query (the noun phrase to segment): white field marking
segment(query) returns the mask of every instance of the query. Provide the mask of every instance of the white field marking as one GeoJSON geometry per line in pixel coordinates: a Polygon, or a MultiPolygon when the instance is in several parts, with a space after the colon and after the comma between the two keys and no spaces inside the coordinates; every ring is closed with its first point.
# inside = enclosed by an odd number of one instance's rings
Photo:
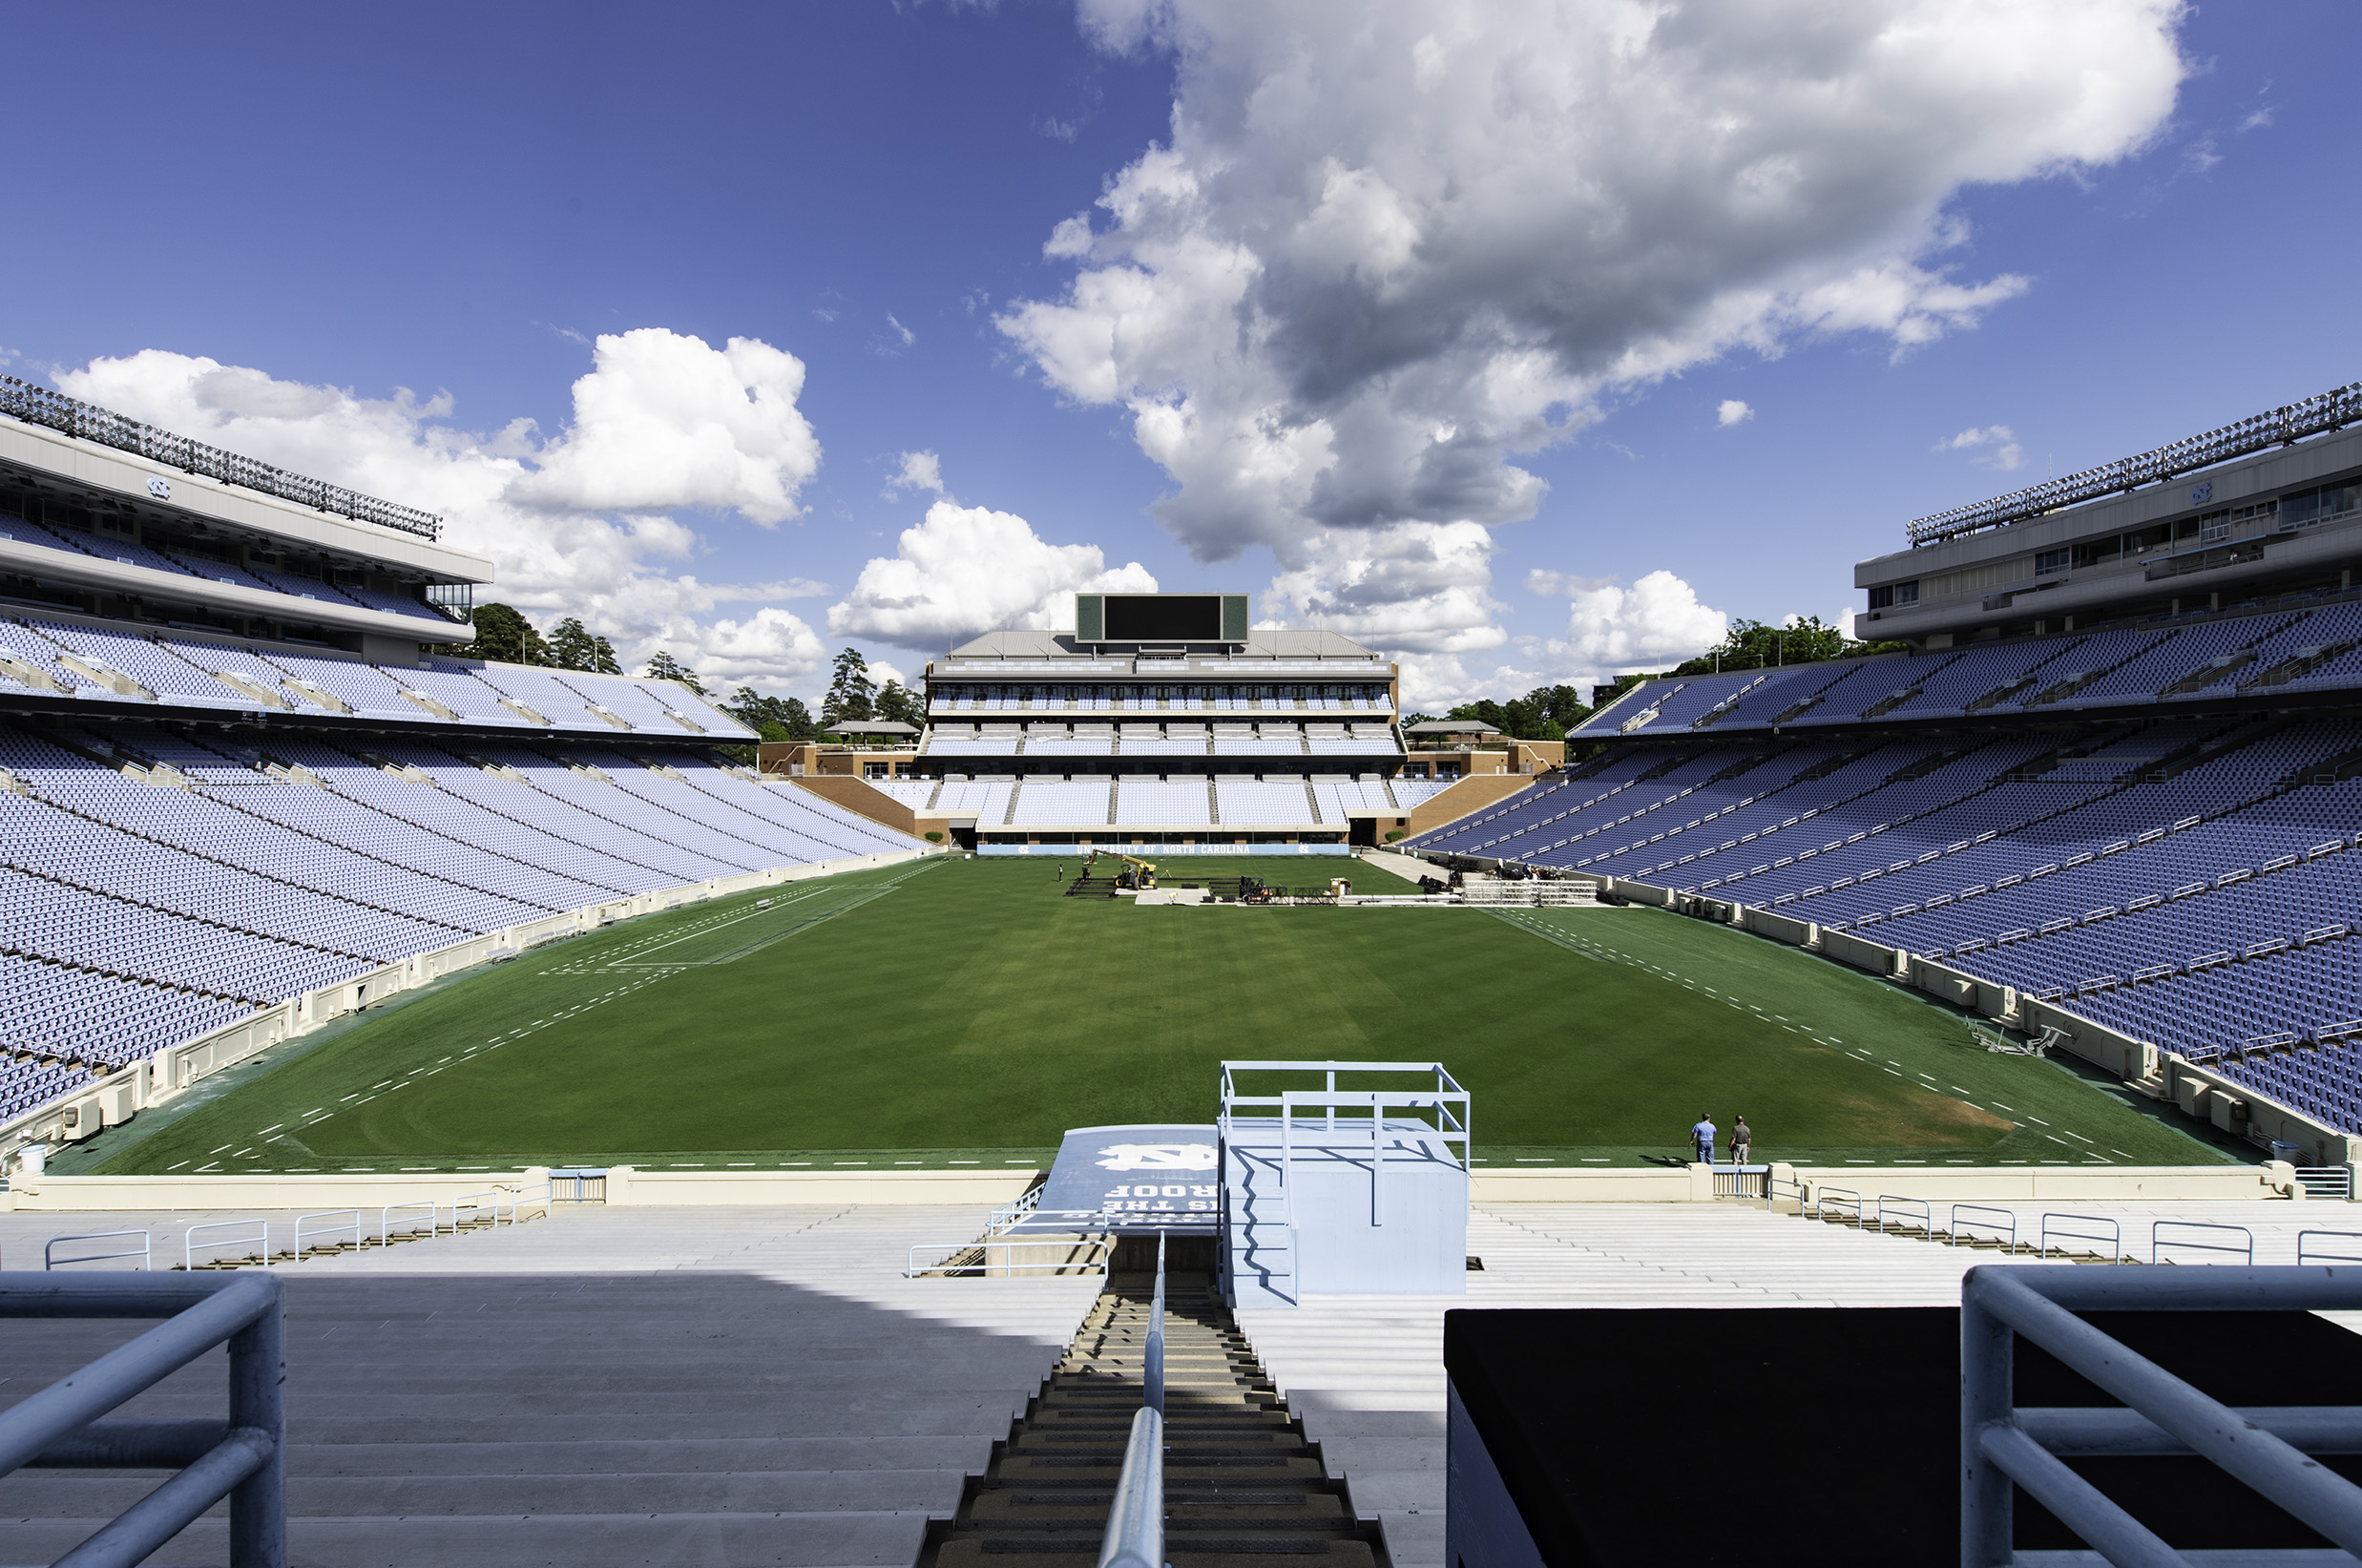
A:
{"type": "Polygon", "coordinates": [[[2063,1133],[2066,1137],[2075,1139],[2085,1143],[2092,1143],[2096,1141],[2074,1132],[2070,1129],[2060,1128],[2059,1131],[2063,1133]]]}
{"type": "Polygon", "coordinates": [[[317,1108],[303,1114],[306,1116],[318,1115],[323,1108],[317,1108]]]}
{"type": "Polygon", "coordinates": [[[260,1130],[261,1134],[266,1134],[277,1131],[287,1124],[280,1123],[260,1130]]]}
{"type": "Polygon", "coordinates": [[[1581,1162],[1611,1162],[1610,1157],[1579,1157],[1581,1162]]]}
{"type": "Polygon", "coordinates": [[[1971,1094],[1972,1092],[1960,1086],[1954,1085],[1949,1086],[1956,1092],[1963,1095],[1971,1094]]]}
{"type": "Polygon", "coordinates": [[[1905,1075],[1892,1068],[1882,1068],[1883,1071],[1887,1071],[1892,1075],[1902,1078],[1905,1075]]]}
{"type": "Polygon", "coordinates": [[[2015,1109],[1999,1102],[1996,1101],[1991,1103],[1997,1109],[2015,1114],[2015,1109]]]}
{"type": "Polygon", "coordinates": [[[914,1160],[898,1160],[891,1162],[897,1166],[914,1166],[922,1164],[924,1161],[914,1160]]]}
{"type": "Polygon", "coordinates": [[[831,1161],[833,1166],[866,1166],[870,1162],[865,1161],[831,1161]]]}
{"type": "Polygon", "coordinates": [[[2039,1118],[2029,1114],[2027,1119],[2047,1127],[2051,1124],[2039,1118]]]}
{"type": "Polygon", "coordinates": [[[358,1104],[366,1102],[377,1098],[375,1095],[370,1095],[356,1102],[356,1109],[358,1104]]]}
{"type": "Polygon", "coordinates": [[[2120,1149],[2115,1149],[2111,1148],[2111,1152],[2128,1160],[2135,1158],[2128,1153],[2120,1149]]]}
{"type": "Polygon", "coordinates": [[[2063,1147],[2072,1147],[2065,1144],[2064,1140],[2046,1133],[2042,1135],[2048,1140],[2059,1143],[2063,1147]]]}
{"type": "Polygon", "coordinates": [[[218,1163],[210,1162],[206,1164],[198,1166],[193,1174],[201,1174],[212,1171],[217,1171],[220,1168],[218,1163]]]}
{"type": "Polygon", "coordinates": [[[217,1154],[230,1150],[235,1145],[223,1145],[208,1153],[210,1154],[217,1154]]]}
{"type": "Polygon", "coordinates": [[[189,1162],[186,1160],[176,1163],[168,1167],[168,1172],[178,1169],[189,1162]]]}

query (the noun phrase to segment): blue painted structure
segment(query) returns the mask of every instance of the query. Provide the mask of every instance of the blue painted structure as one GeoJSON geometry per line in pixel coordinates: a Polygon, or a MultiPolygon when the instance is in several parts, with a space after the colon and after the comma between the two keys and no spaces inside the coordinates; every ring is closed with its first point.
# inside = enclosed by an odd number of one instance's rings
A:
{"type": "Polygon", "coordinates": [[[1307,1292],[1349,1294],[1465,1294],[1470,1097],[1438,1062],[1225,1061],[1220,1122],[1223,1289],[1234,1307],[1293,1307],[1307,1292]]]}
{"type": "Polygon", "coordinates": [[[1180,1234],[1213,1234],[1219,1216],[1216,1129],[1207,1125],[1123,1124],[1068,1130],[1037,1200],[1024,1217],[1006,1228],[1009,1234],[1116,1230],[1160,1230],[1180,1234]]]}

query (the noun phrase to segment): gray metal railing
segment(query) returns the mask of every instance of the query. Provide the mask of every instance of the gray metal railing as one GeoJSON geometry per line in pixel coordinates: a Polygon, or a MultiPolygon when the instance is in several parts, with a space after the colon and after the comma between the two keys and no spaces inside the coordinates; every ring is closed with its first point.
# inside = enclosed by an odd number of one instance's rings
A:
{"type": "Polygon", "coordinates": [[[1975,1246],[1985,1240],[2013,1255],[2017,1251],[2017,1216],[2014,1210],[1960,1202],[1952,1205],[1948,1225],[1948,1244],[1975,1246]],[[1993,1231],[1991,1238],[1981,1238],[1974,1233],[1975,1227],[1993,1231]]]}
{"type": "Polygon", "coordinates": [[[128,1229],[106,1232],[72,1234],[52,1238],[44,1247],[44,1271],[53,1271],[61,1267],[134,1258],[139,1259],[139,1269],[145,1271],[153,1268],[151,1233],[145,1229],[128,1229]],[[55,1254],[59,1246],[75,1243],[117,1240],[136,1236],[139,1245],[113,1251],[85,1254],[61,1258],[55,1254]]]}
{"type": "Polygon", "coordinates": [[[1163,1458],[1164,1390],[1165,1234],[1160,1231],[1157,1270],[1144,1368],[1143,1405],[1134,1418],[1098,1558],[1098,1568],[1165,1568],[1163,1458]]]}
{"type": "Polygon", "coordinates": [[[2224,1266],[2193,1269],[2138,1265],[2110,1269],[1981,1265],[1963,1279],[1961,1319],[1961,1561],[1964,1568],[2004,1568],[2037,1556],[2060,1562],[2095,1560],[2089,1554],[2017,1555],[2014,1545],[2014,1483],[2119,1568],[2178,1568],[2194,1560],[2295,1564],[2329,1560],[2321,1551],[2203,1553],[2185,1558],[2067,1466],[2063,1458],[2197,1453],[2349,1552],[2362,1553],[2362,1488],[2309,1459],[2308,1453],[2362,1452],[2362,1407],[2226,1408],[2075,1315],[2097,1310],[2354,1309],[2362,1307],[2362,1273],[2350,1268],[2224,1266]],[[2015,1348],[2021,1335],[2123,1404],[2124,1408],[2017,1408],[2014,1396],[2015,1348]]]}
{"type": "MultiPolygon", "coordinates": [[[[2066,1213],[2045,1213],[2041,1216],[2037,1251],[2038,1257],[2051,1253],[2054,1236],[2060,1242],[2080,1242],[2095,1247],[2103,1242],[2108,1245],[2107,1261],[2120,1264],[2122,1260],[2122,1223],[2112,1217],[2080,1215],[2066,1213]]],[[[2059,1249],[2063,1253],[2069,1250],[2062,1246],[2059,1249]]],[[[2090,1256],[2100,1256],[2095,1250],[2090,1256]]]]}
{"type": "Polygon", "coordinates": [[[1056,1274],[1107,1272],[1113,1243],[1107,1236],[1041,1236],[993,1237],[949,1244],[919,1244],[908,1248],[904,1277],[914,1279],[931,1276],[996,1277],[1044,1273],[1056,1274]]]}
{"type": "Polygon", "coordinates": [[[2117,462],[2067,475],[2006,495],[1914,520],[1907,528],[1913,547],[2031,518],[2065,506],[2132,490],[2141,484],[2164,481],[2231,459],[2362,421],[2362,384],[2354,384],[2117,462]]]}
{"type": "Polygon", "coordinates": [[[60,1277],[26,1274],[0,1280],[0,1318],[162,1318],[166,1321],[0,1413],[0,1475],[21,1468],[174,1470],[174,1474],[61,1559],[82,1568],[133,1568],[225,1497],[229,1503],[229,1568],[285,1568],[283,1283],[274,1275],[60,1277]],[[225,1342],[229,1356],[228,1419],[119,1420],[96,1419],[225,1342]]]}
{"type": "MultiPolygon", "coordinates": [[[[2167,1264],[2167,1253],[2193,1251],[2238,1258],[2243,1265],[2254,1264],[2254,1238],[2248,1227],[2202,1222],[2160,1220],[2152,1224],[2151,1263],[2167,1264]]],[[[2216,1260],[2210,1257],[2199,1261],[2211,1264],[2216,1260]]]]}
{"type": "Polygon", "coordinates": [[[178,469],[283,499],[433,540],[439,536],[440,517],[404,506],[371,497],[184,437],[13,377],[0,376],[0,412],[178,469]]]}

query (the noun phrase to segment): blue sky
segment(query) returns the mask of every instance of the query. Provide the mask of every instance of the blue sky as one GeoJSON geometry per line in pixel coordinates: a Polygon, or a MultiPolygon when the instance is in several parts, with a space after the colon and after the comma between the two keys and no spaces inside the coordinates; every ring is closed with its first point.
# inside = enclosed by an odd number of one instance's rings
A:
{"type": "Polygon", "coordinates": [[[1048,622],[1079,585],[1245,589],[1272,621],[1336,626],[1405,655],[1426,703],[1680,658],[1727,617],[1840,612],[1855,558],[1898,547],[1907,518],[2099,462],[2357,378],[2348,68],[2361,26],[2328,0],[2187,11],[2132,0],[2059,9],[1978,0],[1787,9],[1695,1],[1634,37],[1620,7],[1518,0],[1473,13],[1424,0],[1261,12],[1206,0],[1003,1],[997,6],[405,8],[398,18],[296,6],[24,11],[13,24],[14,237],[0,330],[9,371],[443,511],[537,617],[580,612],[638,654],[665,644],[725,679],[810,694],[828,651],[849,640],[900,670],[987,623],[1048,622]],[[1594,69],[1602,37],[1630,45],[1630,73],[1594,69]]]}

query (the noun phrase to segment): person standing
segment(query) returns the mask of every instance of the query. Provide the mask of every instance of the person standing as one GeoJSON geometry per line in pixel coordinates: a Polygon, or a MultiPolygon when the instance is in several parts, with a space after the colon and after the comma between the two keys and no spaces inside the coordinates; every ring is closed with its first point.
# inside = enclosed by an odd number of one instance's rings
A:
{"type": "Polygon", "coordinates": [[[1735,1115],[1731,1136],[1732,1162],[1743,1165],[1748,1162],[1751,1146],[1751,1130],[1743,1115],[1735,1115]]]}
{"type": "Polygon", "coordinates": [[[1690,1131],[1698,1162],[1712,1164],[1714,1145],[1718,1130],[1707,1113],[1702,1113],[1698,1121],[1690,1131]]]}

